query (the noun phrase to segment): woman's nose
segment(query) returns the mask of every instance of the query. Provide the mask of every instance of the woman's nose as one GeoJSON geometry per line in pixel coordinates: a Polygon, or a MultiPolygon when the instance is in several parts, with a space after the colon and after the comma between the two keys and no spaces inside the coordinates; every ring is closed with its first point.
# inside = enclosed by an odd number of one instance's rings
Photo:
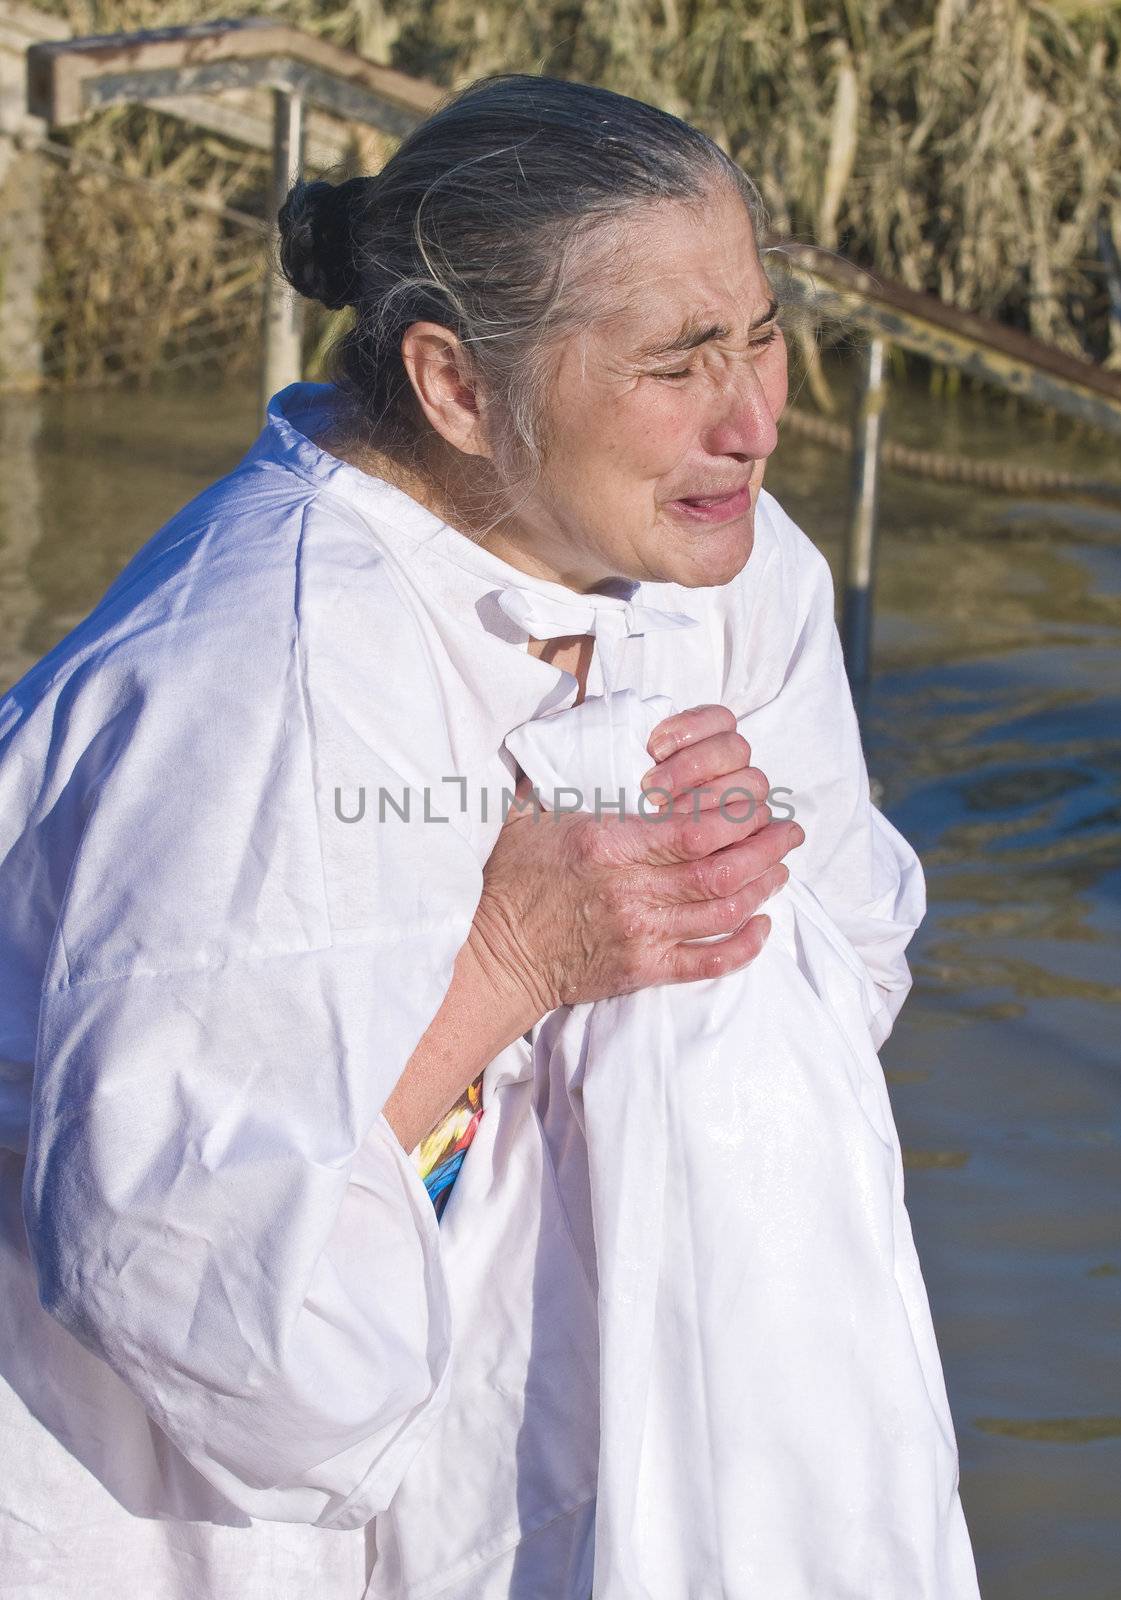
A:
{"type": "Polygon", "coordinates": [[[708,453],[716,455],[732,455],[754,460],[765,458],[775,449],[778,439],[777,416],[759,372],[752,363],[746,362],[724,387],[704,440],[708,453]]]}

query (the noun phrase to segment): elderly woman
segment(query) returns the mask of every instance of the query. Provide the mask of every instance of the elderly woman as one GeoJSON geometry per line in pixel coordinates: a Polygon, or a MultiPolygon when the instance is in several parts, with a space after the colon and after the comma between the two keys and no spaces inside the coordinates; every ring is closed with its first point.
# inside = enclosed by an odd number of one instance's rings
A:
{"type": "MultiPolygon", "coordinates": [[[[550,1091],[547,1024],[609,997],[653,992],[682,997],[748,969],[772,929],[761,909],[791,877],[850,935],[885,1034],[910,985],[902,950],[922,911],[918,862],[870,802],[821,556],[760,487],[787,392],[783,337],[759,250],[756,190],[712,142],[671,116],[601,90],[510,76],[473,85],[417,130],[376,177],[296,188],[281,216],[283,267],[298,291],[354,313],[329,386],[297,385],[276,396],[250,454],[141,549],[95,610],[0,704],[0,1025],[3,1194],[0,1421],[7,1441],[0,1554],[8,1591],[61,1600],[143,1593],[145,1600],[496,1600],[768,1595],[773,1600],[960,1600],[977,1593],[956,1495],[956,1459],[933,1356],[930,1437],[884,1424],[880,1444],[941,1463],[943,1497],[928,1550],[915,1550],[889,1496],[871,1519],[844,1482],[793,1520],[780,1568],[704,1566],[635,1588],[595,1561],[597,1371],[595,1265],[626,1270],[595,1231],[576,1081],[550,1091]],[[647,744],[656,809],[580,797],[542,817],[506,741],[515,730],[628,689],[673,703],[647,744]],[[771,707],[767,775],[755,766],[737,720],[771,707]],[[818,1514],[849,1546],[815,1543],[818,1514]]],[[[786,1172],[791,1197],[815,1175],[786,1172]]]]}

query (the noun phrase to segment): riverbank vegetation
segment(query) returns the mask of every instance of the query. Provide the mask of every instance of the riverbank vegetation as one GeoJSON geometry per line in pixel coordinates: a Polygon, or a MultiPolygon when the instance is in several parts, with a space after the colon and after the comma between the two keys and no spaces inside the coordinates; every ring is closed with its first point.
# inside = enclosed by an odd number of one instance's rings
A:
{"type": "MultiPolygon", "coordinates": [[[[238,13],[273,15],[448,87],[501,69],[541,71],[598,82],[667,107],[709,130],[760,183],[776,233],[823,244],[889,277],[1023,328],[1076,354],[1121,368],[1121,4],[1106,0],[676,0],[248,0],[40,0],[78,34],[160,26],[238,13]]],[[[226,367],[256,364],[260,279],[266,265],[259,232],[219,213],[222,205],[261,215],[267,157],[150,111],[110,110],[68,138],[79,160],[57,169],[52,182],[48,236],[54,267],[46,307],[52,369],[63,379],[99,381],[116,371],[143,372],[172,360],[220,358],[226,367]],[[213,208],[206,211],[88,164],[100,161],[143,179],[202,192],[213,208]]]]}

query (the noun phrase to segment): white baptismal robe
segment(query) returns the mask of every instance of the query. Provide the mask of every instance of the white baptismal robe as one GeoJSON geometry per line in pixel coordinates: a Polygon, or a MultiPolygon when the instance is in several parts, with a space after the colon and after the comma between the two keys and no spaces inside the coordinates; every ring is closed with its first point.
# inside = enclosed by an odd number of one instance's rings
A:
{"type": "MultiPolygon", "coordinates": [[[[540,1032],[538,1070],[569,1095],[588,1147],[590,1234],[596,1262],[601,1353],[599,1468],[595,1540],[595,1600],[657,1600],[664,1595],[811,1600],[820,1595],[913,1596],[915,1600],[977,1600],[976,1574],[959,1497],[956,1445],[933,1327],[903,1197],[902,1157],[877,1050],[892,1021],[865,963],[803,882],[794,876],[766,905],[773,927],[761,953],[741,971],[679,989],[662,987],[557,1012],[540,1032]]],[[[635,810],[650,732],[678,706],[627,691],[535,719],[507,736],[507,745],[544,796],[568,786],[586,800],[622,781],[635,810]]]]}
{"type": "MultiPolygon", "coordinates": [[[[553,1016],[487,1068],[482,1119],[442,1221],[380,1109],[441,1001],[472,917],[514,770],[504,736],[577,697],[573,677],[531,656],[507,595],[571,605],[571,592],[518,572],[396,490],[324,454],[310,440],[330,420],[330,389],[298,384],[273,399],[266,430],[237,469],[187,507],[137,554],[94,612],[0,702],[0,1430],[5,1449],[0,1538],[4,1593],[88,1600],[143,1591],[147,1600],[495,1600],[499,1596],[588,1600],[597,1462],[598,1327],[584,1140],[567,1091],[546,1069],[553,1016]]],[[[785,787],[808,838],[788,861],[862,959],[889,1023],[911,984],[903,952],[922,911],[920,868],[905,841],[871,805],[824,560],[767,494],[760,496],[753,556],[733,583],[711,590],[628,584],[580,600],[619,623],[617,685],[684,705],[731,705],[772,784],[785,787]],[[630,632],[640,603],[692,617],[692,628],[630,632]]]]}

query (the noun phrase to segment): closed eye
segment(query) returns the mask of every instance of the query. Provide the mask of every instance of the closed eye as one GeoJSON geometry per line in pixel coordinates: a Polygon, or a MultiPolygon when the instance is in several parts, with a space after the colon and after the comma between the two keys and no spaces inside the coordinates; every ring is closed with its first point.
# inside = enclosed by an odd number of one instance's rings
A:
{"type": "MultiPolygon", "coordinates": [[[[757,332],[750,342],[750,347],[754,349],[764,348],[772,344],[776,338],[779,330],[777,322],[772,322],[768,327],[757,332]]],[[[688,377],[693,371],[692,366],[679,369],[670,369],[653,371],[648,375],[665,380],[678,380],[688,377]]]]}

